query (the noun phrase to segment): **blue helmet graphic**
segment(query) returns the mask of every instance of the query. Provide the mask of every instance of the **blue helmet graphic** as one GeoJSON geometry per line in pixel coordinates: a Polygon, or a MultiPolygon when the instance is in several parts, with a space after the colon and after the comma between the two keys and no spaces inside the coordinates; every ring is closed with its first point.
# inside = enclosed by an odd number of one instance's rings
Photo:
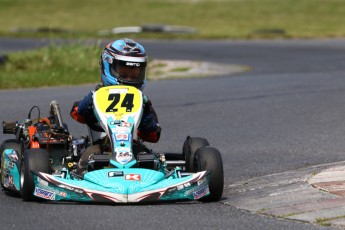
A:
{"type": "Polygon", "coordinates": [[[143,46],[131,39],[127,39],[125,38],[109,43],[104,49],[101,55],[100,63],[101,75],[101,80],[104,86],[122,84],[134,86],[142,91],[146,83],[146,76],[147,56],[143,47],[143,46]]]}

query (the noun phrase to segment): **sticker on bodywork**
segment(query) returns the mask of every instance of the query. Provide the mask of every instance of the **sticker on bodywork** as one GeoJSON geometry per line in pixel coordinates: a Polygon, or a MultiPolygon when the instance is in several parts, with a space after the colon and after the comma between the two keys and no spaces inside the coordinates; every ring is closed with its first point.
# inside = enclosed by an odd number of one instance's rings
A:
{"type": "Polygon", "coordinates": [[[128,149],[124,148],[126,149],[121,149],[116,151],[116,159],[119,163],[124,164],[125,164],[132,160],[133,155],[132,154],[130,151],[130,149],[128,149]]]}
{"type": "Polygon", "coordinates": [[[111,171],[109,172],[108,173],[108,177],[119,177],[124,176],[124,172],[122,171],[111,171]]]}
{"type": "Polygon", "coordinates": [[[194,192],[193,191],[193,195],[194,199],[198,199],[204,196],[209,194],[209,187],[207,186],[203,188],[194,192]]]}
{"type": "Polygon", "coordinates": [[[53,200],[55,200],[55,193],[52,192],[38,187],[36,187],[34,193],[35,196],[40,197],[44,199],[53,200]]]}
{"type": "Polygon", "coordinates": [[[125,177],[126,180],[128,180],[141,181],[141,175],[139,174],[126,174],[125,177]]]}

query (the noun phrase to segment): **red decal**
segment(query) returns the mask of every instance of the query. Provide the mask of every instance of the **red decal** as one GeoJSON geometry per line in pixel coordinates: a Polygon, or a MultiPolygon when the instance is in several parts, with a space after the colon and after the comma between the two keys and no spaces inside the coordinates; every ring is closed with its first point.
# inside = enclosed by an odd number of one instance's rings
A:
{"type": "Polygon", "coordinates": [[[12,187],[13,183],[13,177],[11,176],[10,175],[8,179],[9,185],[11,185],[12,187]]]}
{"type": "Polygon", "coordinates": [[[128,174],[126,175],[125,176],[126,181],[127,180],[131,180],[140,181],[141,179],[141,178],[140,174],[128,174]]]}

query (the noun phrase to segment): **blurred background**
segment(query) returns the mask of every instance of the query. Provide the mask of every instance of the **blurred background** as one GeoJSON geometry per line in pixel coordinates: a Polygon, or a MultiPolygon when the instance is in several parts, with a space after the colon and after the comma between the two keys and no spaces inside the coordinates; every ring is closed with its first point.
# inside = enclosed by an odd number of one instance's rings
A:
{"type": "Polygon", "coordinates": [[[81,83],[93,83],[97,81],[94,77],[98,72],[98,58],[101,42],[127,37],[134,39],[230,39],[234,40],[253,39],[276,39],[345,37],[345,3],[341,0],[193,0],[72,0],[0,0],[0,37],[34,38],[51,39],[51,46],[33,51],[7,54],[0,46],[0,89],[61,85],[72,85],[81,83]],[[86,40],[91,40],[92,46],[84,46],[86,40]],[[73,40],[72,44],[66,45],[66,39],[73,40]],[[57,39],[63,39],[62,46],[57,39]]]}
{"type": "MultiPolygon", "coordinates": [[[[114,37],[111,30],[118,27],[144,27],[145,33],[132,34],[130,36],[148,38],[184,38],[235,39],[271,37],[295,38],[328,37],[345,36],[345,30],[344,23],[345,5],[342,0],[215,0],[105,0],[101,1],[89,0],[0,0],[0,34],[4,36],[40,36],[45,35],[63,37],[88,37],[109,36],[114,37]],[[173,33],[165,34],[149,33],[153,32],[162,32],[161,25],[183,27],[173,33]]],[[[138,32],[139,28],[132,28],[131,32],[138,32]]],[[[127,30],[114,30],[114,34],[127,30]]],[[[176,28],[167,28],[167,32],[173,32],[170,30],[176,28]]]]}

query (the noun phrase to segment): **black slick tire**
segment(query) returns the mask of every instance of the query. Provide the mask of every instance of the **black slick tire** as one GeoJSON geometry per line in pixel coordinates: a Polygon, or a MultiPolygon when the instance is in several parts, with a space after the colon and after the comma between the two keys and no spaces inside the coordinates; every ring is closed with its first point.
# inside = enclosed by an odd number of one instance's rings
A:
{"type": "Polygon", "coordinates": [[[196,152],[197,171],[204,171],[208,170],[212,172],[210,181],[209,186],[210,194],[207,196],[200,199],[200,201],[207,202],[212,202],[219,201],[222,196],[224,185],[224,178],[223,165],[221,155],[219,151],[215,148],[208,146],[199,148],[196,152]]]}
{"type": "Polygon", "coordinates": [[[40,172],[49,173],[50,170],[49,155],[47,151],[43,149],[29,149],[24,151],[23,155],[23,159],[21,165],[21,195],[24,201],[30,201],[34,200],[34,196],[33,194],[35,186],[34,183],[33,176],[31,172],[32,171],[40,172]]]}
{"type": "Polygon", "coordinates": [[[185,141],[183,145],[183,154],[185,158],[186,166],[186,171],[189,172],[194,172],[198,171],[196,169],[195,154],[198,149],[202,147],[209,146],[209,141],[208,143],[207,139],[200,137],[190,137],[188,136],[185,141]]]}

